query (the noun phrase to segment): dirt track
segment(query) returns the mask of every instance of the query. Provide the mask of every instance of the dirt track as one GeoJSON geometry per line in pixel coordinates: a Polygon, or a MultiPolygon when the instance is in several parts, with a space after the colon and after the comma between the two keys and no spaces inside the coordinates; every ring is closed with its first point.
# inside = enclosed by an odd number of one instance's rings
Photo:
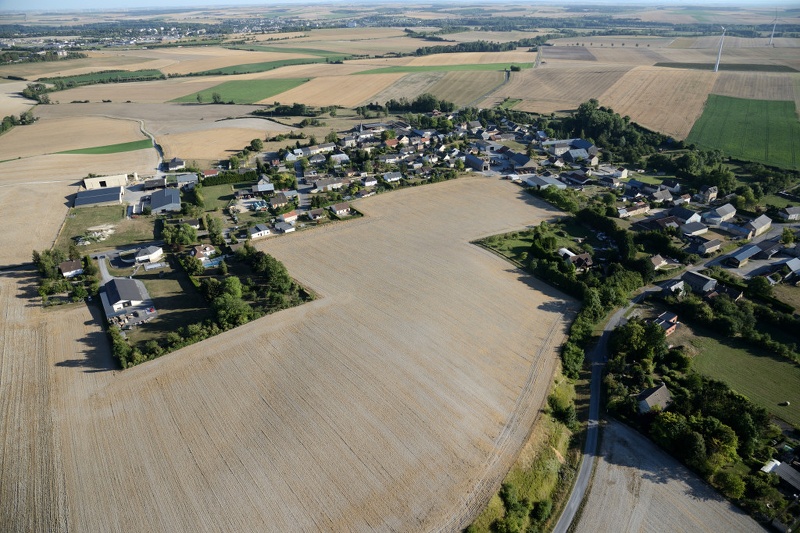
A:
{"type": "Polygon", "coordinates": [[[321,295],[317,301],[263,319],[126,372],[110,371],[107,342],[86,306],[43,312],[15,292],[28,281],[0,275],[7,319],[0,323],[0,408],[8,422],[0,430],[0,457],[14,459],[16,467],[0,469],[0,489],[15,496],[0,500],[0,516],[4,530],[143,531],[364,530],[418,531],[459,529],[467,524],[495,489],[523,444],[544,398],[571,305],[540,283],[520,275],[502,260],[467,241],[533,223],[553,215],[510,183],[476,177],[377,196],[360,204],[367,217],[273,240],[260,245],[285,262],[291,273],[321,295]]]}
{"type": "Polygon", "coordinates": [[[699,532],[748,532],[763,531],[759,525],[740,510],[734,507],[695,475],[640,434],[619,422],[609,421],[603,430],[601,450],[591,488],[575,533],[593,533],[598,531],[699,532]]]}

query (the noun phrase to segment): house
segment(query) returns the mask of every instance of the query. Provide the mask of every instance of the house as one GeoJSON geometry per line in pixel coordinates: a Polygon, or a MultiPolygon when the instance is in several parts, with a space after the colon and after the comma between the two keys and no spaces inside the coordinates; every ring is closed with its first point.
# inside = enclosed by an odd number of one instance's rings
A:
{"type": "Polygon", "coordinates": [[[137,251],[135,258],[136,263],[150,263],[157,262],[163,255],[163,248],[156,246],[147,246],[149,247],[142,248],[137,251]]]}
{"type": "Polygon", "coordinates": [[[684,224],[695,222],[700,222],[702,218],[701,217],[700,213],[697,212],[684,207],[673,207],[669,212],[670,216],[673,216],[680,220],[684,224]]]}
{"type": "Polygon", "coordinates": [[[271,234],[269,227],[265,224],[258,224],[248,229],[248,237],[251,239],[256,239],[268,236],[271,234]]]}
{"type": "Polygon", "coordinates": [[[711,240],[704,239],[702,243],[698,247],[698,252],[703,255],[713,253],[719,250],[723,242],[719,239],[709,239],[711,240]]]}
{"type": "Polygon", "coordinates": [[[74,207],[100,206],[103,205],[118,205],[122,203],[123,187],[110,187],[87,190],[78,192],[74,201],[74,207]]]}
{"type": "Polygon", "coordinates": [[[651,200],[656,203],[668,202],[672,202],[672,195],[669,190],[665,189],[660,189],[651,194],[651,200]]]}
{"type": "Polygon", "coordinates": [[[58,268],[64,278],[71,278],[83,274],[83,266],[80,260],[69,260],[59,264],[58,268]]]}
{"type": "Polygon", "coordinates": [[[667,216],[655,220],[649,225],[659,230],[665,230],[671,228],[678,229],[682,225],[680,220],[673,216],[667,216]]]}
{"type": "Polygon", "coordinates": [[[594,176],[597,180],[600,185],[608,187],[614,189],[618,189],[624,186],[620,179],[612,176],[604,175],[599,177],[595,174],[594,176]]]}
{"type": "Polygon", "coordinates": [[[479,171],[486,171],[490,170],[490,165],[489,161],[476,156],[472,154],[466,154],[464,161],[466,165],[474,170],[479,171]]]}
{"type": "Polygon", "coordinates": [[[196,219],[181,219],[181,223],[189,226],[194,229],[199,230],[200,228],[200,220],[195,218],[196,219]]]}
{"type": "Polygon", "coordinates": [[[668,265],[668,261],[663,257],[659,254],[651,257],[650,260],[653,265],[654,270],[658,270],[663,267],[668,265]]]}
{"type": "Polygon", "coordinates": [[[336,178],[321,178],[321,179],[314,181],[314,190],[311,192],[324,192],[336,190],[340,189],[344,186],[344,182],[340,179],[336,178]]]}
{"type": "Polygon", "coordinates": [[[183,169],[186,167],[185,161],[176,157],[172,159],[167,163],[168,170],[173,171],[183,169]]]}
{"type": "Polygon", "coordinates": [[[738,268],[744,265],[757,254],[761,252],[761,250],[758,245],[752,244],[740,248],[729,256],[726,261],[733,266],[738,268]]]}
{"type": "Polygon", "coordinates": [[[691,195],[689,194],[684,194],[682,195],[677,197],[673,197],[672,205],[675,206],[679,206],[684,204],[688,204],[687,205],[691,203],[691,195]]]}
{"type": "Polygon", "coordinates": [[[587,185],[592,181],[591,177],[582,171],[578,170],[568,172],[561,174],[561,179],[569,184],[574,185],[580,187],[587,185]]]}
{"type": "Polygon", "coordinates": [[[764,233],[770,229],[772,224],[772,220],[766,215],[762,215],[744,225],[747,228],[753,230],[754,234],[754,238],[764,233]]]}
{"type": "Polygon", "coordinates": [[[97,177],[90,177],[84,178],[83,183],[84,188],[88,190],[109,187],[126,187],[128,178],[127,174],[120,174],[122,175],[117,175],[97,177]]]}
{"type": "Polygon", "coordinates": [[[190,255],[198,259],[202,262],[205,263],[212,255],[216,253],[216,248],[212,245],[197,245],[190,250],[190,255]]]}
{"type": "Polygon", "coordinates": [[[645,414],[649,412],[654,408],[661,410],[666,409],[672,402],[672,396],[665,384],[663,384],[658,387],[648,388],[641,392],[637,397],[638,409],[640,414],[645,414]]]}
{"type": "Polygon", "coordinates": [[[684,273],[681,278],[695,293],[704,294],[715,289],[717,285],[717,281],[712,278],[696,272],[689,271],[684,273]]]}
{"type": "Polygon", "coordinates": [[[252,186],[252,192],[255,194],[260,194],[262,195],[272,193],[276,190],[274,186],[267,177],[263,176],[259,180],[256,184],[252,186]]]}
{"type": "Polygon", "coordinates": [[[581,271],[587,270],[593,266],[593,261],[591,255],[587,253],[583,253],[579,254],[574,254],[566,259],[568,262],[575,266],[576,270],[581,271]]]}
{"type": "Polygon", "coordinates": [[[716,200],[718,195],[718,188],[715,186],[703,186],[700,190],[700,197],[701,201],[708,204],[716,200]]]}
{"type": "Polygon", "coordinates": [[[662,293],[667,296],[674,295],[680,297],[684,293],[685,289],[685,282],[682,280],[668,280],[662,287],[662,293]]]}
{"type": "Polygon", "coordinates": [[[625,218],[649,213],[650,208],[649,205],[643,202],[639,202],[625,208],[617,208],[619,218],[625,218]]]}
{"type": "Polygon", "coordinates": [[[180,195],[177,189],[162,189],[152,193],[151,198],[151,213],[156,214],[163,213],[168,211],[173,212],[180,211],[181,209],[180,195]]]}
{"type": "Polygon", "coordinates": [[[329,208],[332,213],[338,216],[345,216],[350,214],[350,205],[347,203],[340,203],[329,206],[329,208]]]}
{"type": "Polygon", "coordinates": [[[314,209],[310,210],[307,214],[308,218],[312,221],[316,221],[321,219],[324,218],[324,209],[322,208],[317,208],[319,209],[314,209]]]}
{"type": "Polygon", "coordinates": [[[701,235],[708,232],[708,227],[704,224],[700,222],[693,222],[682,225],[680,228],[682,234],[688,237],[692,237],[701,235]]]}
{"type": "Polygon", "coordinates": [[[537,163],[525,154],[521,153],[515,153],[509,157],[510,166],[511,165],[515,172],[528,172],[535,171],[538,167],[537,163]]]}
{"type": "Polygon", "coordinates": [[[662,181],[661,185],[672,193],[676,194],[680,193],[681,189],[681,184],[675,179],[666,179],[662,181]]]}
{"type": "Polygon", "coordinates": [[[399,182],[402,178],[402,173],[397,171],[393,172],[387,172],[382,175],[382,179],[387,183],[399,182]]]}
{"type": "Polygon", "coordinates": [[[541,176],[534,174],[526,176],[523,180],[525,184],[538,190],[541,190],[550,187],[554,187],[558,189],[566,189],[567,185],[552,176],[541,176]]]}
{"type": "Polygon", "coordinates": [[[335,166],[339,166],[344,165],[350,163],[350,159],[348,155],[343,153],[338,154],[332,154],[330,157],[330,161],[332,161],[335,166]]]}
{"type": "Polygon", "coordinates": [[[177,187],[190,189],[200,182],[197,174],[193,173],[183,173],[176,175],[176,183],[177,187]]]}
{"type": "Polygon", "coordinates": [[[166,181],[166,177],[162,177],[158,178],[154,178],[145,180],[144,185],[144,191],[152,190],[156,190],[161,188],[165,188],[167,184],[166,181]]]}
{"type": "Polygon", "coordinates": [[[285,222],[279,222],[274,225],[276,231],[283,234],[293,232],[297,229],[293,225],[285,222]]]}
{"type": "Polygon", "coordinates": [[[718,225],[731,219],[735,216],[736,212],[735,207],[728,203],[715,209],[706,212],[701,215],[705,222],[710,225],[718,225]]]}
{"type": "Polygon", "coordinates": [[[101,298],[107,317],[111,317],[128,308],[142,305],[149,297],[146,289],[141,281],[128,278],[113,278],[103,286],[101,298]]]}
{"type": "Polygon", "coordinates": [[[787,221],[795,221],[800,220],[800,207],[787,207],[779,211],[780,217],[787,221]]]}
{"type": "Polygon", "coordinates": [[[298,215],[296,211],[293,210],[286,213],[282,214],[277,217],[280,222],[291,223],[295,222],[298,218],[298,215]]]}
{"type": "Polygon", "coordinates": [[[284,207],[288,205],[289,201],[285,194],[280,192],[269,200],[269,206],[274,209],[278,209],[284,207]]]}
{"type": "Polygon", "coordinates": [[[221,172],[217,169],[210,169],[208,170],[202,170],[203,178],[208,178],[217,176],[221,172]]]}
{"type": "Polygon", "coordinates": [[[664,332],[665,336],[669,336],[670,334],[674,333],[677,328],[678,320],[678,316],[674,313],[666,311],[653,320],[653,323],[661,327],[664,332]]]}
{"type": "Polygon", "coordinates": [[[369,187],[376,186],[378,182],[376,177],[372,176],[367,176],[361,179],[361,181],[363,186],[365,187],[369,187]]]}

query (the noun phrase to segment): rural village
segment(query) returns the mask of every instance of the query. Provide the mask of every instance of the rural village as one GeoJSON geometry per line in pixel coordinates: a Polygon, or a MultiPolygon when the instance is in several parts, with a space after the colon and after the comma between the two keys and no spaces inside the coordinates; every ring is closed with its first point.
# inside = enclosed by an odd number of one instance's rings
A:
{"type": "MultiPolygon", "coordinates": [[[[240,16],[200,25],[180,14],[164,28],[140,21],[85,36],[49,38],[0,30],[6,91],[0,101],[14,110],[0,128],[0,204],[7,219],[11,202],[38,202],[41,213],[13,222],[14,243],[2,257],[0,296],[13,304],[4,316],[0,385],[6,411],[21,401],[40,426],[6,438],[0,460],[26,446],[37,451],[1,475],[0,490],[15,497],[0,506],[0,528],[10,530],[106,529],[106,517],[69,515],[80,497],[110,512],[119,510],[121,483],[139,491],[130,508],[115,519],[112,530],[190,529],[209,519],[222,530],[372,530],[516,531],[677,530],[794,530],[800,526],[800,172],[797,162],[800,21],[770,26],[763,13],[754,36],[739,27],[729,70],[718,74],[725,36],[675,23],[630,18],[632,30],[576,31],[567,12],[556,10],[563,34],[477,25],[463,13],[463,26],[442,25],[437,6],[423,19],[377,11],[329,24],[311,9],[298,18],[240,16]],[[778,136],[747,140],[744,130],[720,132],[721,123],[767,131],[769,118],[788,109],[778,136]],[[33,396],[10,383],[31,364],[46,385],[33,396]],[[638,89],[647,101],[670,85],[667,106],[654,111],[629,103],[638,89]],[[60,128],[43,139],[58,148],[30,148],[30,140],[49,123],[60,128]],[[39,498],[19,488],[25,479],[51,479],[39,498]],[[703,94],[685,102],[687,120],[672,112],[683,88],[703,94]],[[50,477],[97,448],[97,462],[79,461],[65,478],[50,477]],[[27,361],[12,358],[13,344],[37,346],[27,361]],[[605,90],[587,90],[570,77],[579,72],[605,90]],[[317,480],[290,479],[308,462],[317,480]],[[71,62],[84,66],[67,75],[48,66],[71,62]],[[190,473],[152,458],[178,456],[190,473]],[[52,329],[61,337],[33,342],[31,334],[52,329]],[[119,463],[118,448],[134,454],[139,465],[119,463]],[[371,43],[338,49],[353,34],[371,43]],[[140,452],[127,447],[131,438],[149,442],[140,452]],[[481,33],[506,37],[500,44],[479,39],[481,33]],[[752,85],[758,85],[774,97],[758,100],[752,85]],[[86,413],[58,419],[69,405],[86,413]],[[95,488],[80,480],[100,476],[107,480],[95,488]],[[691,64],[717,59],[713,72],[691,64]],[[70,495],[45,513],[56,493],[70,495]],[[60,135],[74,122],[82,135],[60,135]],[[644,86],[626,75],[653,76],[644,86]],[[192,510],[167,511],[190,500],[192,510]],[[603,76],[589,69],[600,58],[603,76]]],[[[608,24],[602,16],[589,14],[587,25],[608,24]]]]}

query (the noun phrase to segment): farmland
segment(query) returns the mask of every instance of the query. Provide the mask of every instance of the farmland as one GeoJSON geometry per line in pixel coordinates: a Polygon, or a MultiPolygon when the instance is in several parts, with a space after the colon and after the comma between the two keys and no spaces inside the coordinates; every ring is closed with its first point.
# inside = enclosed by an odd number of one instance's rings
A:
{"type": "Polygon", "coordinates": [[[778,101],[743,99],[714,95],[710,95],[703,114],[691,130],[687,140],[702,147],[719,149],[733,157],[755,161],[786,168],[800,168],[798,157],[800,150],[800,127],[794,101],[778,101]]]}
{"type": "MultiPolygon", "coordinates": [[[[317,106],[340,105],[348,107],[354,107],[365,101],[369,101],[373,96],[391,85],[403,76],[402,72],[397,73],[369,74],[354,76],[340,76],[318,77],[294,89],[276,95],[274,100],[285,102],[302,102],[308,105],[317,106]]],[[[272,98],[268,102],[262,103],[272,103],[272,98]]]]}
{"type": "Polygon", "coordinates": [[[524,69],[532,67],[532,63],[480,63],[478,64],[451,64],[429,65],[409,65],[384,67],[356,73],[356,74],[361,75],[395,73],[437,72],[442,71],[446,72],[465,71],[501,71],[509,69],[513,64],[524,69]]]}
{"type": "Polygon", "coordinates": [[[199,96],[201,101],[211,102],[214,93],[218,93],[223,101],[238,104],[251,104],[271,97],[275,95],[294,88],[308,81],[308,79],[299,79],[287,78],[285,79],[259,80],[242,80],[230,81],[172,100],[176,102],[197,102],[199,96]]]}
{"type": "Polygon", "coordinates": [[[85,154],[89,155],[118,153],[152,148],[152,141],[148,139],[144,140],[136,141],[86,148],[58,152],[64,154],[85,154]]]}
{"type": "Polygon", "coordinates": [[[41,81],[49,84],[61,82],[68,86],[77,86],[102,83],[116,83],[134,80],[152,80],[161,79],[165,76],[159,71],[151,69],[147,70],[136,70],[132,71],[120,70],[104,71],[87,74],[50,78],[42,78],[41,81]]]}
{"type": "MultiPolygon", "coordinates": [[[[511,230],[557,213],[518,198],[518,188],[504,182],[469,178],[374,197],[358,204],[366,217],[263,244],[304,284],[322,296],[310,304],[283,311],[124,372],[111,371],[107,344],[89,309],[82,305],[46,314],[23,299],[8,298],[0,364],[8,370],[0,383],[4,411],[41,423],[25,425],[26,431],[2,429],[2,457],[15,456],[15,467],[0,470],[4,493],[16,485],[27,488],[0,502],[0,513],[9,530],[69,528],[183,529],[187,528],[258,529],[268,522],[273,528],[334,529],[461,529],[473,518],[515,460],[547,391],[571,306],[543,285],[510,269],[505,261],[468,243],[473,238],[511,230]]],[[[7,295],[24,281],[3,277],[0,289],[7,295]]]]}

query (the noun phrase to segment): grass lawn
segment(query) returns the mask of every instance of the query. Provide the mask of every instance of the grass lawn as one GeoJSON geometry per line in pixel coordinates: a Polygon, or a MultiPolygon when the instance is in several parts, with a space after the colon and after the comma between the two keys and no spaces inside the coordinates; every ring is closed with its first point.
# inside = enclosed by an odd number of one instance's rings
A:
{"type": "Polygon", "coordinates": [[[53,83],[57,80],[62,81],[70,87],[102,83],[111,83],[163,79],[164,75],[161,71],[152,69],[134,71],[118,70],[91,73],[81,75],[61,77],[43,78],[40,81],[47,83],[53,83]]]}
{"type": "Polygon", "coordinates": [[[353,75],[370,74],[393,73],[432,72],[441,71],[449,72],[452,71],[497,71],[510,69],[511,65],[515,65],[525,69],[532,67],[533,63],[492,63],[490,64],[473,64],[451,65],[410,66],[398,66],[386,67],[354,73],[353,75]]]}
{"type": "Polygon", "coordinates": [[[142,140],[129,142],[102,146],[57,152],[60,154],[76,154],[97,155],[118,153],[148,149],[153,147],[152,141],[149,139],[144,139],[142,140]]]}
{"type": "Polygon", "coordinates": [[[763,163],[784,168],[800,169],[798,154],[800,150],[800,122],[797,118],[795,102],[791,101],[775,101],[744,99],[721,96],[711,94],[707,102],[703,114],[695,123],[686,141],[704,148],[720,149],[728,155],[735,158],[763,163]]]}
{"type": "Polygon", "coordinates": [[[80,253],[85,254],[105,250],[128,244],[152,241],[154,237],[154,219],[147,217],[141,217],[134,219],[125,218],[127,206],[99,206],[95,207],[74,208],[70,210],[63,230],[56,241],[55,247],[67,251],[71,240],[85,234],[88,228],[108,224],[115,226],[115,231],[106,240],[79,247],[80,253]]]}
{"type": "Polygon", "coordinates": [[[769,353],[740,345],[735,339],[724,339],[700,328],[690,328],[683,323],[674,334],[668,338],[670,344],[690,346],[690,352],[694,352],[693,368],[699,373],[723,381],[736,391],[746,396],[755,404],[796,427],[800,427],[800,367],[787,360],[774,357],[769,353]],[[779,406],[778,404],[787,400],[791,402],[790,406],[779,406]]]}
{"type": "Polygon", "coordinates": [[[247,188],[253,187],[251,183],[241,183],[239,184],[225,184],[209,186],[203,186],[202,191],[206,210],[210,211],[226,208],[230,200],[234,198],[234,189],[247,188]]]}
{"type": "Polygon", "coordinates": [[[236,104],[251,104],[289,90],[307,82],[308,78],[295,78],[291,79],[251,80],[240,80],[224,82],[213,87],[172,100],[172,102],[197,102],[197,94],[201,96],[203,102],[209,103],[213,101],[213,94],[218,93],[224,102],[232,102],[236,104]]]}
{"type": "Polygon", "coordinates": [[[759,205],[766,206],[767,204],[772,205],[780,209],[781,209],[790,205],[796,205],[797,202],[784,197],[773,194],[769,194],[761,198],[758,203],[759,205]]]}
{"type": "Polygon", "coordinates": [[[794,307],[796,311],[800,309],[800,287],[796,287],[792,285],[779,284],[773,287],[775,297],[785,303],[794,307]]]}
{"type": "Polygon", "coordinates": [[[146,272],[141,269],[135,278],[143,282],[154,302],[158,315],[154,320],[135,328],[127,333],[132,344],[148,341],[154,339],[162,341],[167,334],[189,324],[201,322],[212,317],[208,304],[191,283],[183,270],[179,268],[166,268],[163,272],[163,277],[156,271],[146,272]]]}
{"type": "Polygon", "coordinates": [[[319,63],[324,63],[326,59],[319,57],[315,58],[304,58],[279,60],[264,62],[236,65],[194,73],[190,75],[224,75],[241,74],[263,72],[286,66],[319,63]]]}

